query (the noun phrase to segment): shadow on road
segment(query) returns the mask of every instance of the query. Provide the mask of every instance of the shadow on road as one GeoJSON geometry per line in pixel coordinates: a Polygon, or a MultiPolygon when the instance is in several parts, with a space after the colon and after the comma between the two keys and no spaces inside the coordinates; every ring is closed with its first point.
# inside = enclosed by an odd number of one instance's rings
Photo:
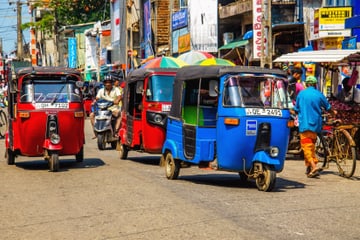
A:
{"type": "Polygon", "coordinates": [[[155,155],[157,156],[149,156],[133,157],[128,157],[127,160],[131,160],[131,161],[147,165],[155,165],[159,166],[160,160],[160,155],[155,155]]]}
{"type": "MultiPolygon", "coordinates": [[[[60,157],[59,164],[59,172],[67,171],[71,169],[78,169],[95,168],[103,166],[105,164],[101,159],[97,158],[87,158],[82,162],[78,163],[73,159],[61,159],[60,157]]],[[[16,167],[21,168],[25,170],[49,170],[48,162],[44,160],[33,160],[31,161],[26,161],[16,162],[16,167]]]]}
{"type": "MultiPolygon", "coordinates": [[[[211,185],[213,186],[233,188],[257,188],[256,185],[255,180],[249,180],[245,182],[242,182],[237,174],[202,174],[187,176],[179,176],[178,180],[182,180],[191,182],[197,184],[211,185]]],[[[283,192],[287,190],[292,189],[305,188],[305,184],[300,182],[290,180],[277,177],[276,182],[275,189],[274,187],[273,192],[283,192]]]]}

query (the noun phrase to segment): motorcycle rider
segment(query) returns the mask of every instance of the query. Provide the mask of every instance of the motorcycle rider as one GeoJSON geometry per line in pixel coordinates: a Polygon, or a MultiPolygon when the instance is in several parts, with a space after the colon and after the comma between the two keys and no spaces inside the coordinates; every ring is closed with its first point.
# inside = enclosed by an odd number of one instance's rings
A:
{"type": "MultiPolygon", "coordinates": [[[[113,116],[116,120],[115,129],[114,134],[117,136],[120,125],[121,120],[119,116],[120,116],[120,112],[119,103],[121,100],[121,94],[119,89],[113,86],[113,81],[112,77],[108,74],[103,81],[104,87],[99,90],[93,103],[93,104],[98,100],[102,99],[113,102],[114,103],[109,109],[112,113],[113,116]]],[[[95,113],[91,112],[89,117],[93,128],[94,130],[95,118],[95,113]]]]}

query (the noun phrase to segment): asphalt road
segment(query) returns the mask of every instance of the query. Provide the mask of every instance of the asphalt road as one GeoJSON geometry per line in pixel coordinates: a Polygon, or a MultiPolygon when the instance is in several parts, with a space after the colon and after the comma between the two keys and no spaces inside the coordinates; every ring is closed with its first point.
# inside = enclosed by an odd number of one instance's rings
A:
{"type": "MultiPolygon", "coordinates": [[[[85,153],[85,161],[79,164],[69,157],[60,157],[60,171],[55,173],[49,172],[46,162],[39,158],[29,158],[19,157],[14,166],[8,166],[4,157],[0,158],[0,239],[182,239],[355,239],[360,239],[360,165],[352,179],[346,179],[337,175],[334,163],[329,169],[323,172],[319,179],[308,179],[304,173],[305,169],[303,161],[289,158],[286,162],[284,171],[279,173],[275,191],[268,193],[258,191],[253,181],[246,186],[240,184],[238,175],[233,173],[200,170],[196,167],[181,169],[179,179],[171,181],[165,178],[164,169],[158,166],[160,156],[129,152],[129,160],[120,160],[115,150],[98,151],[96,147],[96,141],[91,139],[91,132],[87,121],[85,153]]],[[[4,140],[0,140],[0,156],[4,156],[4,140]]]]}

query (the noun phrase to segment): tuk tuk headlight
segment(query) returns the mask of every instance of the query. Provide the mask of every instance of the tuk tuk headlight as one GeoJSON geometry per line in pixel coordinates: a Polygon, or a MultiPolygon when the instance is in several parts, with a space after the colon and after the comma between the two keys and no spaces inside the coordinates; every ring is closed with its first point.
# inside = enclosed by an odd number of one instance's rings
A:
{"type": "Polygon", "coordinates": [[[279,148],[277,147],[271,147],[269,150],[269,155],[274,158],[278,157],[279,153],[279,148]]]}
{"type": "Polygon", "coordinates": [[[161,123],[163,121],[163,117],[159,114],[156,114],[154,117],[154,121],[157,123],[161,123]]]}
{"type": "Polygon", "coordinates": [[[59,144],[60,142],[60,136],[58,134],[54,133],[52,133],[50,137],[50,142],[53,144],[59,144]]]}

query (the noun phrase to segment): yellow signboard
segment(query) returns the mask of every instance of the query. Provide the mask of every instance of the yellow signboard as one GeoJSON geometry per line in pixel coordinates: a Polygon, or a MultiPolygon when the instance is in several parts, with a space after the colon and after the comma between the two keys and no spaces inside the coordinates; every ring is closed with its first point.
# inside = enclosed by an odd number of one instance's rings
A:
{"type": "Polygon", "coordinates": [[[352,17],[352,8],[350,7],[329,7],[327,8],[320,8],[319,11],[319,20],[320,30],[325,30],[344,29],[345,19],[352,17]]]}
{"type": "Polygon", "coordinates": [[[184,35],[179,37],[178,40],[178,51],[179,53],[186,52],[191,50],[190,37],[190,33],[184,35]]]}

